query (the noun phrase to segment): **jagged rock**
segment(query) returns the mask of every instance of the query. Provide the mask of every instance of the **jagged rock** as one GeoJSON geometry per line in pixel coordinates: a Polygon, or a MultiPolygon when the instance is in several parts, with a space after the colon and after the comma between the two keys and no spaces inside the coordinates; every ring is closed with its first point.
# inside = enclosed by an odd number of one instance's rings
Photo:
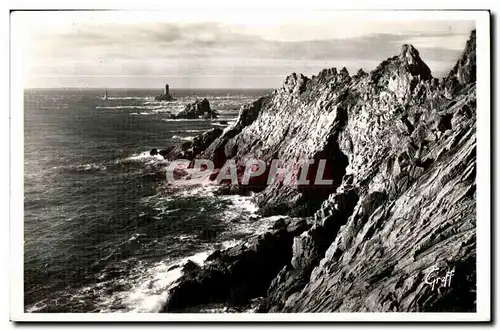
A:
{"type": "Polygon", "coordinates": [[[368,75],[363,69],[359,69],[355,75],[354,78],[358,79],[363,77],[367,75],[368,75]]]}
{"type": "Polygon", "coordinates": [[[193,273],[201,268],[200,267],[200,266],[194,262],[190,260],[189,260],[183,265],[182,269],[182,272],[185,273],[193,273]]]}
{"type": "Polygon", "coordinates": [[[376,91],[384,91],[391,92],[400,104],[404,104],[416,96],[420,92],[421,84],[432,79],[431,71],[421,58],[418,51],[411,45],[404,44],[402,47],[400,54],[384,61],[374,70],[370,74],[371,82],[374,86],[376,91]]]}
{"type": "Polygon", "coordinates": [[[176,269],[180,267],[179,264],[176,264],[171,266],[166,270],[169,271],[176,269]]]}
{"type": "Polygon", "coordinates": [[[296,75],[298,74],[294,73],[293,74],[287,77],[283,86],[282,90],[286,92],[286,93],[293,94],[297,95],[301,93],[306,89],[306,85],[309,80],[310,79],[302,74],[296,75]]]}
{"type": "Polygon", "coordinates": [[[343,66],[340,72],[340,75],[344,77],[349,77],[349,73],[347,69],[344,67],[343,66]]]}
{"type": "Polygon", "coordinates": [[[167,157],[175,147],[176,146],[170,146],[167,148],[159,151],[158,154],[159,154],[165,158],[167,158],[167,157]]]}
{"type": "MultiPolygon", "coordinates": [[[[400,149],[390,143],[385,157],[373,147],[382,144],[380,140],[364,153],[372,152],[373,164],[366,166],[366,157],[357,162],[353,154],[347,154],[350,160],[349,171],[355,177],[341,184],[341,188],[355,186],[360,196],[358,203],[317,266],[313,270],[306,285],[297,286],[297,271],[290,268],[273,281],[264,311],[297,312],[358,311],[474,311],[475,304],[475,111],[469,111],[475,103],[475,87],[464,88],[462,84],[460,95],[454,95],[452,104],[444,98],[445,90],[439,95],[428,93],[428,103],[439,107],[440,114],[415,106],[404,109],[407,115],[424,114],[429,120],[424,132],[448,130],[449,134],[427,141],[428,135],[411,133],[412,138],[406,147],[400,149]],[[439,267],[442,273],[453,267],[461,270],[460,285],[433,291],[423,280],[430,268],[439,267]],[[414,144],[422,146],[417,152],[411,152],[414,144]],[[414,163],[409,155],[415,155],[420,162],[414,163]],[[454,109],[466,109],[459,115],[454,109]],[[452,119],[456,116],[456,125],[451,125],[452,119]],[[420,167],[425,163],[426,170],[420,167]],[[470,117],[464,115],[468,111],[470,117]]],[[[328,219],[334,204],[329,198],[319,212],[321,221],[328,219]]],[[[354,146],[351,150],[362,152],[360,136],[351,134],[350,139],[354,146]]],[[[301,265],[302,250],[298,250],[292,259],[297,267],[301,265]]],[[[353,125],[352,132],[359,131],[359,119],[348,118],[353,125]]],[[[470,41],[464,53],[469,53],[470,41]]],[[[423,130],[420,125],[415,131],[423,130]]]]}
{"type": "Polygon", "coordinates": [[[474,310],[475,272],[475,175],[475,145],[474,126],[465,125],[462,132],[457,131],[440,144],[447,145],[461,136],[460,143],[453,149],[442,154],[441,160],[434,163],[429,170],[398,189],[400,193],[396,198],[388,200],[383,197],[374,205],[366,199],[373,201],[368,195],[359,202],[359,214],[353,214],[328,250],[317,268],[313,271],[311,279],[301,292],[290,299],[282,310],[291,312],[318,311],[424,311],[446,310],[469,311],[474,310]],[[454,267],[461,269],[464,284],[434,292],[422,279],[434,265],[444,270],[454,267]],[[458,299],[450,305],[442,304],[452,297],[458,299]],[[462,174],[456,177],[451,174],[462,174]]]}
{"type": "Polygon", "coordinates": [[[355,78],[350,76],[345,67],[339,72],[334,68],[324,70],[311,79],[299,74],[293,74],[287,77],[282,88],[241,109],[238,120],[234,123],[204,151],[194,157],[211,159],[218,169],[229,159],[234,159],[241,174],[245,169],[246,161],[250,158],[257,158],[269,165],[275,157],[290,165],[292,179],[296,179],[301,172],[303,159],[316,160],[309,168],[307,178],[312,179],[310,185],[300,186],[284,183],[282,177],[269,186],[264,179],[267,173],[258,178],[252,178],[251,189],[259,193],[256,198],[263,215],[282,213],[293,215],[309,216],[318,209],[322,201],[337,189],[350,162],[368,164],[377,159],[373,157],[389,145],[406,146],[411,143],[410,135],[415,128],[408,119],[417,109],[404,109],[412,99],[421,104],[432,92],[430,68],[422,61],[417,50],[412,45],[404,45],[399,55],[385,61],[367,76],[361,73],[355,78]],[[323,178],[334,180],[331,185],[314,185],[314,177],[321,159],[327,160],[323,178]],[[393,140],[382,142],[368,154],[364,151],[382,136],[393,140]],[[357,130],[345,128],[349,121],[360,126],[357,130]],[[395,123],[401,123],[401,129],[392,132],[395,123]],[[348,160],[347,153],[356,155],[356,159],[348,160]],[[347,120],[354,113],[356,118],[347,120]],[[366,156],[373,161],[365,162],[366,156]]]}
{"type": "Polygon", "coordinates": [[[471,34],[470,38],[467,42],[465,49],[461,57],[450,72],[446,80],[446,84],[448,88],[453,89],[457,87],[457,85],[464,85],[476,81],[476,31],[474,30],[471,34]]]}
{"type": "Polygon", "coordinates": [[[150,155],[153,156],[158,155],[159,153],[157,149],[153,148],[150,152],[150,155]]]}
{"type": "Polygon", "coordinates": [[[367,75],[361,73],[352,77],[335,69],[325,69],[309,80],[297,74],[289,76],[283,87],[241,109],[239,118],[205,149],[191,156],[211,158],[219,166],[229,159],[237,160],[240,169],[248,157],[258,158],[267,162],[274,158],[293,162],[290,172],[295,179],[301,172],[301,159],[327,159],[325,175],[334,181],[331,186],[304,185],[286,185],[282,180],[262,187],[255,199],[263,212],[314,215],[314,224],[299,225],[299,230],[293,232],[280,221],[270,232],[223,252],[214,253],[209,264],[193,275],[184,277],[169,298],[165,310],[180,310],[191,305],[214,302],[245,304],[252,298],[264,296],[258,311],[283,312],[390,311],[475,311],[476,197],[476,137],[475,34],[473,33],[464,54],[443,84],[438,84],[414,47],[404,44],[400,54],[388,59],[367,75]],[[453,286],[434,290],[422,280],[435,267],[440,273],[455,268],[456,282],[453,286]]]}
{"type": "Polygon", "coordinates": [[[222,134],[223,130],[220,128],[213,128],[199,135],[194,137],[192,141],[184,142],[177,146],[172,146],[159,152],[165,159],[173,160],[178,159],[192,159],[196,155],[207,148],[212,142],[222,134]]]}
{"type": "Polygon", "coordinates": [[[285,221],[295,230],[291,232],[284,228],[273,230],[252,238],[245,244],[240,244],[222,251],[216,251],[206,259],[206,265],[201,268],[197,267],[189,268],[189,272],[185,273],[174,287],[169,290],[168,298],[163,308],[163,312],[178,312],[193,306],[204,304],[225,303],[236,305],[246,305],[250,299],[265,295],[268,286],[272,279],[291,257],[291,244],[294,236],[298,233],[299,229],[304,231],[308,228],[307,224],[295,219],[289,219],[285,221]]]}
{"type": "Polygon", "coordinates": [[[173,118],[180,119],[196,119],[200,118],[207,119],[217,118],[217,113],[210,108],[210,102],[205,98],[202,100],[197,100],[185,106],[185,109],[173,116],[173,118]]]}

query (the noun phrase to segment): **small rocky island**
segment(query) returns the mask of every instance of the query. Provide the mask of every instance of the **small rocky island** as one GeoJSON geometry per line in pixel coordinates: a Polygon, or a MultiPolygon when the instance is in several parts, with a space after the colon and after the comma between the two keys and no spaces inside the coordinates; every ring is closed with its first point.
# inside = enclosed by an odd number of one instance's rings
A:
{"type": "Polygon", "coordinates": [[[165,86],[164,94],[160,95],[155,97],[155,101],[173,101],[177,100],[171,95],[169,88],[169,86],[167,83],[165,86]]]}
{"type": "Polygon", "coordinates": [[[211,109],[209,101],[205,98],[199,101],[199,99],[185,106],[184,110],[173,116],[173,118],[178,119],[213,119],[217,118],[217,113],[215,110],[211,109]]]}

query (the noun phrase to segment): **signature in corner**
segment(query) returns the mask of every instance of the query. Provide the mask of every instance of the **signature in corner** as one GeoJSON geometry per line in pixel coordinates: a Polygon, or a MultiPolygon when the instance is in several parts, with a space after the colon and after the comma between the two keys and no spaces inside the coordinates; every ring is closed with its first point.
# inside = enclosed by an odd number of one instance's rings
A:
{"type": "Polygon", "coordinates": [[[434,267],[427,273],[424,279],[425,284],[431,285],[431,290],[442,288],[446,288],[450,287],[452,278],[455,273],[455,268],[452,269],[447,271],[444,275],[445,276],[439,276],[439,270],[441,270],[437,267],[434,267]]]}

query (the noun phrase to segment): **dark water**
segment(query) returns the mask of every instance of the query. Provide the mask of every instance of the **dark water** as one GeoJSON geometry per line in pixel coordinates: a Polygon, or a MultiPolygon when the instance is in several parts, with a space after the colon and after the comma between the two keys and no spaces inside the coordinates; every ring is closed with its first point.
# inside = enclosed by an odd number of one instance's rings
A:
{"type": "Polygon", "coordinates": [[[160,94],[160,90],[109,90],[109,100],[102,100],[103,91],[91,90],[40,90],[25,90],[25,152],[24,170],[25,178],[25,239],[24,243],[25,273],[25,306],[27,311],[84,312],[99,311],[157,311],[165,298],[165,292],[172,280],[179,276],[178,269],[167,271],[171,265],[188,258],[201,261],[209,251],[223,245],[229,245],[255,231],[259,225],[252,218],[253,207],[248,197],[222,197],[211,194],[210,188],[200,187],[179,190],[168,186],[158,171],[168,164],[159,157],[150,157],[148,151],[153,148],[163,148],[180,142],[220,124],[219,120],[235,120],[240,106],[269,92],[260,90],[181,90],[173,91],[179,101],[172,103],[155,102],[153,96],[160,94]],[[186,102],[193,101],[197,97],[206,97],[222,116],[217,120],[195,120],[177,121],[167,120],[163,112],[180,110],[186,102]]]}

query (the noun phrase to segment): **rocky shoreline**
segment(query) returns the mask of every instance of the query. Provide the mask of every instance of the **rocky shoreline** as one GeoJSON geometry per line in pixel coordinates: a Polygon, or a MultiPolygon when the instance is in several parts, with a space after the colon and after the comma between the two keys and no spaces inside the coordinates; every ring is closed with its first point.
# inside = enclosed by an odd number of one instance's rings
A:
{"type": "MultiPolygon", "coordinates": [[[[249,157],[269,162],[275,158],[296,164],[292,175],[298,178],[303,170],[299,161],[305,159],[315,160],[305,177],[312,178],[320,160],[326,160],[325,175],[334,182],[327,187],[313,184],[300,186],[284,185],[282,180],[269,185],[257,177],[250,185],[262,215],[285,215],[267,232],[229,249],[213,253],[203,266],[186,266],[184,274],[170,290],[163,312],[187,311],[200,305],[221,304],[239,307],[254,306],[257,312],[461,311],[476,311],[476,259],[476,138],[475,31],[473,31],[462,55],[447,77],[436,80],[413,46],[404,44],[399,54],[384,61],[370,73],[360,71],[352,77],[345,69],[326,69],[311,78],[295,74],[288,76],[282,88],[242,108],[237,120],[225,129],[213,129],[180,146],[156,152],[168,159],[210,159],[218,170],[228,160],[235,160],[240,176],[249,157]],[[454,271],[453,286],[432,288],[427,281],[431,273],[439,274],[454,271]]],[[[232,192],[249,189],[241,185],[232,192]]]]}

